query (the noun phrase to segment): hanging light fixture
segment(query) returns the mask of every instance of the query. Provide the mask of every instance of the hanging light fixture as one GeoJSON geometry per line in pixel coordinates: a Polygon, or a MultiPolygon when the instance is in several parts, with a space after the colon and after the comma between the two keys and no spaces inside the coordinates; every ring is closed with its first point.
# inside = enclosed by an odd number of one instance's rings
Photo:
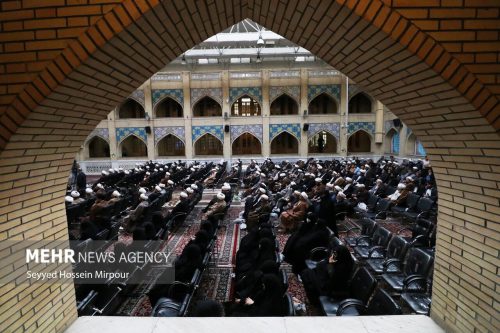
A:
{"type": "Polygon", "coordinates": [[[265,42],[262,37],[260,33],[259,36],[259,37],[257,41],[257,46],[260,47],[264,46],[265,44],[265,42]]]}

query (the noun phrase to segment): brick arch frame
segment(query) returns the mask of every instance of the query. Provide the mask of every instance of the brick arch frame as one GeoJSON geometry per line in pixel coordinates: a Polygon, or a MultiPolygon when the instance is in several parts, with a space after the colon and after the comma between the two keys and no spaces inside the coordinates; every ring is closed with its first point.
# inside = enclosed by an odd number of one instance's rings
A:
{"type": "MultiPolygon", "coordinates": [[[[248,17],[309,50],[347,75],[387,106],[410,127],[422,142],[431,159],[437,180],[440,199],[432,317],[450,331],[468,331],[475,327],[493,331],[500,326],[493,306],[499,283],[495,279],[498,251],[499,190],[498,183],[500,113],[498,99],[474,73],[438,41],[392,7],[390,0],[354,1],[337,0],[333,1],[319,0],[313,9],[306,1],[284,0],[274,5],[262,0],[231,0],[229,6],[222,1],[206,2],[145,0],[141,1],[123,0],[66,44],[57,55],[20,91],[0,115],[0,204],[1,229],[11,240],[44,237],[65,238],[65,211],[62,197],[73,158],[88,134],[109,112],[152,74],[184,51],[225,28],[248,17]]],[[[20,319],[16,314],[40,302],[42,286],[33,288],[32,299],[22,301],[15,296],[29,287],[12,285],[0,302],[3,314],[11,319],[3,325],[14,330],[25,323],[51,331],[60,331],[76,318],[73,287],[68,284],[52,290],[45,303],[33,316],[20,319]]]]}

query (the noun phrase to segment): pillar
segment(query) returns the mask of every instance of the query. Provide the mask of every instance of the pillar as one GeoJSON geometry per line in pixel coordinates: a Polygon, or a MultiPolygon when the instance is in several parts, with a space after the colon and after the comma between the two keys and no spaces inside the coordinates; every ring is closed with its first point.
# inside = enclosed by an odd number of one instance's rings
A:
{"type": "Polygon", "coordinates": [[[340,156],[347,156],[348,152],[347,150],[348,134],[348,100],[349,102],[348,92],[347,77],[343,75],[341,77],[340,100],[340,125],[339,134],[340,132],[339,145],[340,148],[339,152],[340,156]]]}
{"type": "Polygon", "coordinates": [[[146,112],[149,116],[149,121],[147,121],[146,126],[150,126],[151,130],[151,134],[147,134],[147,148],[148,160],[156,160],[156,151],[154,135],[154,129],[153,122],[154,114],[153,110],[152,97],[151,81],[149,78],[143,86],[144,91],[145,103],[144,107],[146,112]]]}
{"type": "Polygon", "coordinates": [[[229,71],[225,70],[221,72],[222,101],[223,102],[222,109],[222,114],[223,122],[222,120],[223,132],[223,156],[225,160],[230,161],[231,159],[231,144],[230,131],[226,133],[224,130],[226,124],[230,126],[231,105],[229,103],[229,84],[230,86],[229,77],[229,71]],[[224,116],[227,115],[227,117],[224,116]]]}
{"type": "Polygon", "coordinates": [[[262,70],[262,82],[261,86],[262,98],[262,111],[261,109],[262,115],[263,136],[262,149],[262,154],[264,158],[270,157],[270,140],[269,135],[270,113],[270,107],[271,101],[270,103],[269,86],[270,86],[269,81],[269,77],[270,75],[269,70],[262,70]]]}
{"type": "Polygon", "coordinates": [[[185,134],[185,153],[187,159],[193,159],[194,152],[193,154],[194,149],[192,139],[192,110],[191,106],[190,85],[190,72],[182,72],[181,77],[182,75],[183,103],[183,111],[185,134]]]}
{"type": "Polygon", "coordinates": [[[308,117],[305,112],[307,110],[308,113],[308,70],[303,67],[300,71],[300,94],[299,115],[301,115],[300,126],[301,139],[299,143],[299,156],[303,157],[307,156],[308,152],[308,133],[302,130],[305,123],[308,123],[308,117]]]}
{"type": "Polygon", "coordinates": [[[408,156],[409,152],[407,152],[407,144],[408,130],[407,126],[403,123],[401,124],[403,125],[401,128],[399,132],[400,143],[399,156],[403,157],[408,156]]]}
{"type": "Polygon", "coordinates": [[[118,111],[118,107],[113,110],[114,111],[109,113],[107,119],[107,123],[109,139],[110,155],[110,160],[115,161],[120,157],[120,153],[118,148],[118,144],[116,138],[116,133],[115,118],[117,117],[118,111]]]}

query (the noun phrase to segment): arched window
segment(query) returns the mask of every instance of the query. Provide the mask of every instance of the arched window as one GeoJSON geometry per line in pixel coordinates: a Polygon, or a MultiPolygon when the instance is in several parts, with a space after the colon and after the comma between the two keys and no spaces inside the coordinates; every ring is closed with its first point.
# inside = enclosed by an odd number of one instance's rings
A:
{"type": "Polygon", "coordinates": [[[89,141],[88,146],[89,159],[90,158],[109,158],[110,156],[110,151],[109,144],[103,139],[97,136],[95,136],[89,141]]]}
{"type": "Polygon", "coordinates": [[[298,141],[296,137],[287,132],[283,132],[277,136],[272,140],[271,145],[271,154],[298,154],[298,149],[299,145],[298,141]]]}
{"type": "Polygon", "coordinates": [[[270,115],[274,116],[287,115],[298,115],[298,104],[294,99],[287,95],[283,94],[277,98],[271,103],[270,110],[270,115]]]}
{"type": "Polygon", "coordinates": [[[231,116],[261,116],[261,108],[258,102],[254,100],[254,99],[247,95],[243,95],[232,104],[231,109],[231,116]]]}
{"type": "Polygon", "coordinates": [[[348,140],[348,152],[350,153],[367,152],[371,152],[371,139],[369,134],[364,131],[360,130],[351,135],[348,140]]]}
{"type": "Polygon", "coordinates": [[[159,141],[157,146],[158,148],[158,156],[185,156],[185,146],[183,142],[179,138],[171,134],[169,134],[163,138],[159,141]]]}
{"type": "Polygon", "coordinates": [[[349,100],[348,108],[349,114],[356,114],[371,113],[372,111],[372,103],[369,97],[367,96],[363,93],[359,93],[353,97],[349,100]]]}
{"type": "Polygon", "coordinates": [[[313,137],[309,139],[308,146],[308,154],[333,154],[337,152],[337,141],[335,137],[330,133],[326,131],[321,131],[313,136],[313,137]]]}
{"type": "Polygon", "coordinates": [[[204,97],[197,102],[194,106],[193,111],[193,117],[221,117],[222,115],[222,109],[220,105],[213,99],[207,96],[208,97],[204,97]]]}
{"type": "Polygon", "coordinates": [[[416,137],[413,133],[408,136],[406,144],[406,154],[409,155],[416,155],[416,145],[417,141],[416,137]]]}
{"type": "Polygon", "coordinates": [[[259,140],[253,135],[249,133],[243,133],[233,142],[232,147],[232,155],[261,155],[261,144],[259,140]]]}
{"type": "Polygon", "coordinates": [[[330,114],[334,114],[338,113],[338,109],[336,101],[329,95],[325,93],[322,93],[314,98],[310,103],[308,113],[312,115],[330,114]]]}
{"type": "Polygon", "coordinates": [[[415,149],[416,155],[421,156],[426,156],[427,154],[421,142],[417,139],[415,143],[415,149]]]}
{"type": "Polygon", "coordinates": [[[212,155],[223,155],[223,144],[219,139],[209,133],[205,134],[196,141],[194,147],[194,151],[195,155],[199,156],[212,155]]]}
{"type": "Polygon", "coordinates": [[[391,129],[386,135],[384,144],[385,146],[385,153],[390,154],[399,154],[400,148],[400,138],[399,134],[395,129],[391,129]]]}
{"type": "Polygon", "coordinates": [[[120,119],[141,118],[145,118],[145,112],[143,107],[139,103],[132,99],[128,99],[120,106],[118,114],[120,119]]]}
{"type": "Polygon", "coordinates": [[[167,118],[178,117],[183,117],[183,112],[182,107],[178,102],[171,98],[166,97],[168,98],[163,99],[156,107],[156,117],[158,118],[169,117],[167,118]]]}
{"type": "Polygon", "coordinates": [[[120,145],[121,149],[121,157],[147,157],[147,146],[142,140],[135,136],[131,135],[122,141],[120,145]]]}

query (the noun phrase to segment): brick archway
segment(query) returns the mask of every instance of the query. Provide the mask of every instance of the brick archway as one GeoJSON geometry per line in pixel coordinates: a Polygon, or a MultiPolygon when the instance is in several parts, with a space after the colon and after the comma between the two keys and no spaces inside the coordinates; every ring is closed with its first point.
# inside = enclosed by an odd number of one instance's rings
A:
{"type": "MultiPolygon", "coordinates": [[[[459,10],[442,8],[438,0],[430,0],[421,8],[397,8],[411,2],[393,0],[352,1],[338,0],[332,1],[318,0],[313,8],[307,1],[285,0],[271,6],[268,1],[248,0],[186,2],[150,0],[116,2],[111,0],[98,5],[49,7],[48,2],[38,6],[29,1],[18,6],[16,2],[2,3],[2,31],[20,31],[1,33],[4,69],[25,73],[4,76],[0,113],[0,206],[0,221],[3,238],[66,237],[63,197],[69,170],[75,155],[85,138],[108,113],[155,72],[186,50],[227,27],[248,17],[307,49],[347,75],[372,95],[384,103],[414,131],[424,145],[432,161],[440,193],[439,224],[434,284],[432,317],[451,331],[470,331],[473,326],[493,331],[498,328],[494,300],[498,295],[497,266],[499,230],[499,188],[500,142],[498,132],[500,125],[499,86],[483,74],[496,68],[481,66],[482,29],[498,31],[498,8],[483,8],[499,6],[495,1],[481,1],[459,10]],[[426,15],[434,18],[438,27],[457,17],[465,31],[458,37],[447,30],[430,32],[421,18],[426,15]],[[448,44],[449,39],[458,38],[455,46],[448,44]],[[470,61],[466,51],[479,61],[470,61]],[[44,25],[53,30],[36,30],[44,25]],[[32,40],[40,35],[45,37],[42,41],[32,40]],[[466,37],[474,42],[460,40],[466,37]]],[[[59,332],[76,317],[72,285],[63,285],[47,294],[43,285],[35,287],[7,285],[1,301],[2,313],[10,319],[2,325],[13,330],[24,324],[59,332]],[[38,309],[20,319],[21,309],[34,308],[38,309]],[[16,299],[24,289],[30,299],[16,299]]],[[[499,44],[495,44],[491,53],[496,54],[499,44]]]]}

